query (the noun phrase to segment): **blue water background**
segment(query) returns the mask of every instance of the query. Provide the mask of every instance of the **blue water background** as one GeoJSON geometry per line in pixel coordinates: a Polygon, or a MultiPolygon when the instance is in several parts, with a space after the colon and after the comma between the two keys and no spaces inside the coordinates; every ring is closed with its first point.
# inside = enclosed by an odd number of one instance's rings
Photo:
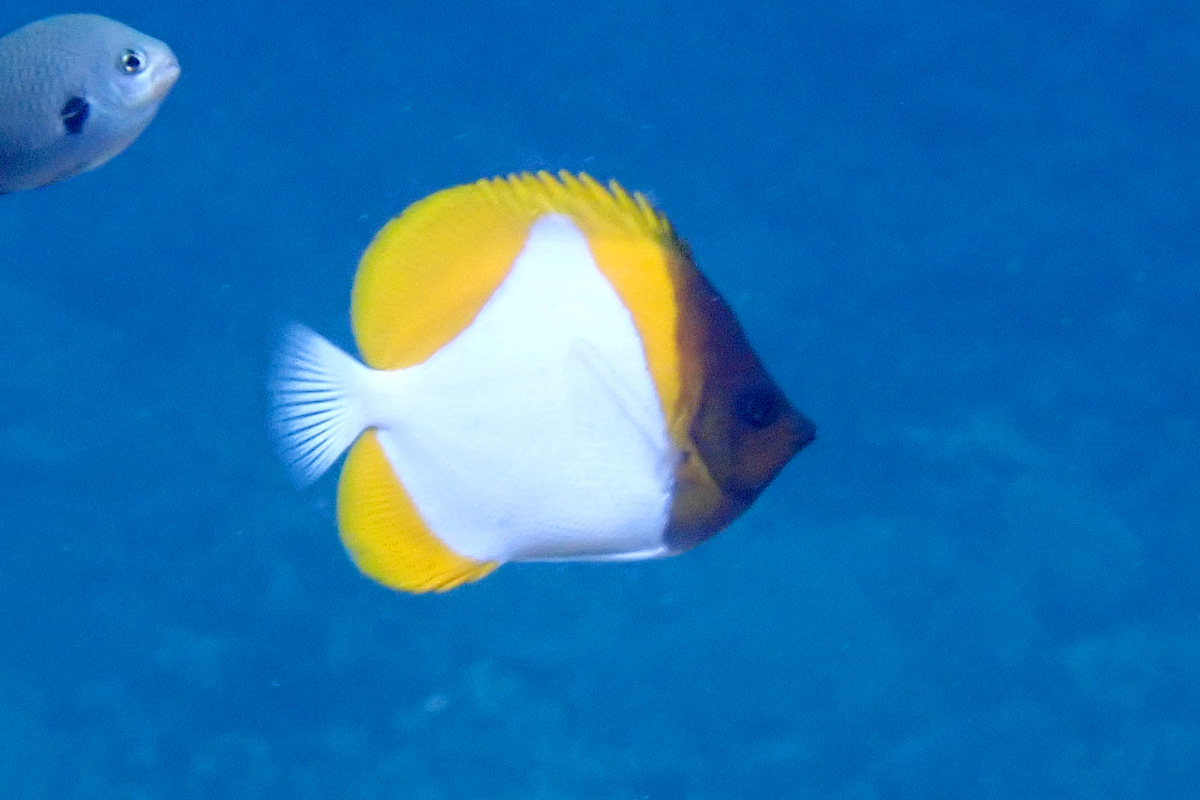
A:
{"type": "MultiPolygon", "coordinates": [[[[0,201],[0,796],[7,798],[316,798],[710,800],[742,798],[1179,798],[1200,796],[1200,227],[1200,6],[1192,2],[992,0],[973,2],[503,2],[103,2],[91,7],[171,42],[185,73],[154,124],[128,152],[91,175],[0,201]],[[444,186],[512,170],[581,169],[649,193],[670,215],[788,393],[819,425],[820,437],[732,529],[679,559],[637,565],[508,565],[481,583],[438,597],[395,595],[359,576],[340,549],[332,518],[333,481],[297,493],[274,458],[264,425],[263,375],[280,326],[298,318],[349,347],[348,294],[357,256],[376,228],[409,203],[444,186]]],[[[76,7],[4,0],[0,30],[76,7]]]]}

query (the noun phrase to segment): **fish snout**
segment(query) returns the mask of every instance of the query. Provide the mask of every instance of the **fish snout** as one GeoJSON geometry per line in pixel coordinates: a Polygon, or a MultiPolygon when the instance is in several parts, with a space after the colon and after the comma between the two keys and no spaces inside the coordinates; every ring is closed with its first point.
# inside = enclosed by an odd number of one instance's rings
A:
{"type": "Polygon", "coordinates": [[[178,59],[168,47],[156,55],[151,67],[151,102],[161,102],[174,86],[181,75],[181,69],[178,59]]]}
{"type": "Polygon", "coordinates": [[[816,425],[808,418],[797,411],[791,426],[791,432],[794,443],[794,452],[798,452],[813,442],[816,437],[816,425]]]}

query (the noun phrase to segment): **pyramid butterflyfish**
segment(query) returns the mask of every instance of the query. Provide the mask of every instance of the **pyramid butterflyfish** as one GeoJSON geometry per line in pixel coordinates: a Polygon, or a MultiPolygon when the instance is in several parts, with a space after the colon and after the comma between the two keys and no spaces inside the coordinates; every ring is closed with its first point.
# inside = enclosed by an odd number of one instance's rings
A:
{"type": "Polygon", "coordinates": [[[815,438],[814,424],[794,409],[751,348],[730,309],[696,267],[687,247],[644,196],[582,175],[542,173],[490,179],[446,189],[415,203],[381,229],[361,258],[351,294],[351,323],[361,362],[305,327],[292,324],[283,336],[269,379],[270,423],[284,460],[301,486],[316,480],[348,450],[337,487],[337,523],[344,546],[360,570],[386,586],[411,592],[444,591],[483,577],[507,561],[628,561],[676,555],[711,537],[744,512],[793,456],[815,438]]]}

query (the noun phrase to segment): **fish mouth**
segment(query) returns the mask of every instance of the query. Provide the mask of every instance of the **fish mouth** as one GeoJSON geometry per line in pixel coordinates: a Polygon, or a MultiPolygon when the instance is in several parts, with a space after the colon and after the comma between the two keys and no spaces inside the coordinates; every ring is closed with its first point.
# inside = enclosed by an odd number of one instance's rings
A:
{"type": "Polygon", "coordinates": [[[181,74],[181,67],[175,55],[169,51],[163,55],[162,61],[154,65],[151,80],[152,89],[150,98],[155,102],[159,102],[168,94],[178,80],[181,74]]]}
{"type": "Polygon", "coordinates": [[[797,419],[794,423],[792,432],[794,439],[794,443],[795,451],[798,452],[813,442],[816,438],[816,425],[807,417],[797,411],[797,419]]]}
{"type": "Polygon", "coordinates": [[[171,90],[181,75],[181,68],[175,55],[168,49],[153,51],[150,55],[150,63],[146,72],[140,76],[138,91],[130,96],[128,101],[129,107],[140,109],[159,105],[171,90]]]}

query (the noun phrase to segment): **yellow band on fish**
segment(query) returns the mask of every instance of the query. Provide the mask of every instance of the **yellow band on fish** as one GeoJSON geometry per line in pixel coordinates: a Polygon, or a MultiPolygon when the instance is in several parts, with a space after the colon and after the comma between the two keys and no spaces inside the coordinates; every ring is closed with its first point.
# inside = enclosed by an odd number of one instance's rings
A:
{"type": "Polygon", "coordinates": [[[375,430],[367,430],[356,442],[348,454],[339,482],[337,503],[340,535],[347,551],[363,573],[391,588],[412,592],[445,591],[486,576],[499,565],[494,562],[479,562],[457,554],[431,533],[398,480],[377,440],[375,430]]]}
{"type": "Polygon", "coordinates": [[[375,369],[397,369],[423,362],[463,331],[505,278],[528,239],[531,226],[542,214],[559,213],[569,216],[587,237],[596,262],[628,307],[643,338],[648,363],[666,409],[674,409],[680,387],[675,325],[677,299],[666,265],[676,246],[670,224],[639,192],[631,194],[613,181],[606,188],[587,175],[576,175],[563,171],[556,177],[546,172],[488,179],[444,190],[416,203],[383,227],[362,256],[352,293],[351,317],[356,341],[365,362],[375,369]]]}

